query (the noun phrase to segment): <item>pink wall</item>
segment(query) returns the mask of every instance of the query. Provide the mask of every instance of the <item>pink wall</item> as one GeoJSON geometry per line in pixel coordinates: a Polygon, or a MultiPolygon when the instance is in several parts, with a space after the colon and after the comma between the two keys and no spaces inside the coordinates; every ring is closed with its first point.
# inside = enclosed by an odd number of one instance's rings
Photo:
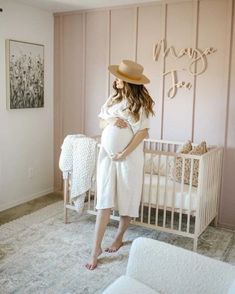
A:
{"type": "MultiPolygon", "coordinates": [[[[108,64],[119,64],[122,59],[132,59],[144,65],[146,74],[152,82],[146,86],[155,101],[156,116],[151,120],[150,137],[181,141],[191,139],[197,143],[206,140],[209,144],[213,144],[225,146],[225,153],[219,222],[221,226],[235,228],[235,183],[233,179],[235,172],[235,89],[234,85],[235,79],[235,53],[234,37],[232,33],[235,23],[233,18],[234,6],[233,0],[169,0],[167,1],[110,8],[89,10],[55,15],[55,186],[61,189],[61,177],[58,171],[58,161],[60,149],[63,139],[67,134],[83,132],[90,136],[100,133],[97,116],[101,106],[109,95],[114,77],[107,70],[108,64]],[[204,73],[195,77],[180,69],[187,68],[192,60],[185,56],[177,60],[170,56],[162,57],[157,61],[153,59],[153,45],[165,38],[167,47],[173,46],[178,51],[183,48],[189,47],[201,49],[212,47],[218,50],[207,57],[207,67],[204,73]],[[173,99],[168,98],[167,93],[171,85],[170,75],[163,77],[163,72],[178,68],[178,81],[190,82],[192,86],[190,90],[181,88],[173,99]]],[[[199,69],[202,63],[197,62],[199,69]]]]}

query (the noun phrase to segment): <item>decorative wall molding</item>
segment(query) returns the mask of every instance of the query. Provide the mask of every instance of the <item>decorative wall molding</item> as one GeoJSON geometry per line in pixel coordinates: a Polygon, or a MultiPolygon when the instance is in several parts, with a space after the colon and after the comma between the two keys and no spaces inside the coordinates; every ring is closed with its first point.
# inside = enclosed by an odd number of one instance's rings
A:
{"type": "Polygon", "coordinates": [[[86,82],[86,45],[86,23],[87,13],[83,11],[82,18],[83,34],[83,38],[82,42],[83,46],[82,55],[83,53],[82,68],[83,75],[82,92],[82,132],[85,133],[85,116],[86,110],[85,106],[86,106],[85,102],[85,98],[86,92],[85,94],[86,82]]]}

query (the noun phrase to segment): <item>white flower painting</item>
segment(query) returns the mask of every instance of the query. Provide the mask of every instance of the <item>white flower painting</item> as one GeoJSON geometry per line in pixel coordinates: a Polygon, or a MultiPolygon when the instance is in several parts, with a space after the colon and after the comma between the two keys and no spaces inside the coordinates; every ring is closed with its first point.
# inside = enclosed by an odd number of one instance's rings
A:
{"type": "Polygon", "coordinates": [[[44,46],[42,45],[12,40],[6,40],[7,74],[7,105],[8,109],[36,108],[44,107],[44,46]]]}

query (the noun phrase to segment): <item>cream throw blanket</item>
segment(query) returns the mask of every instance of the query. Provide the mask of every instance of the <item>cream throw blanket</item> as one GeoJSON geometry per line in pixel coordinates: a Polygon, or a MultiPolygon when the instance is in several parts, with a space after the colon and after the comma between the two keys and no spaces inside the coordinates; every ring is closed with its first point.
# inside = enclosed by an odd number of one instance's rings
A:
{"type": "Polygon", "coordinates": [[[72,173],[71,174],[71,189],[69,194],[70,196],[70,202],[73,202],[76,208],[79,213],[83,208],[84,204],[85,194],[92,186],[92,179],[95,175],[96,154],[97,140],[93,139],[82,134],[78,134],[76,135],[67,135],[61,147],[61,152],[59,161],[59,165],[60,169],[63,173],[63,179],[68,178],[68,172],[72,173]]]}

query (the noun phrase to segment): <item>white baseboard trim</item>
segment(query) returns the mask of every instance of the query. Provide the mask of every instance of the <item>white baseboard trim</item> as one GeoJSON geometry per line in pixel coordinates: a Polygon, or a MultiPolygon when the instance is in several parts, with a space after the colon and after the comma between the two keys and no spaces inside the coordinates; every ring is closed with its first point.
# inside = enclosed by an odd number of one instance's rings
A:
{"type": "Polygon", "coordinates": [[[218,227],[219,227],[224,229],[235,230],[235,224],[230,224],[226,223],[218,222],[218,227]]]}
{"type": "Polygon", "coordinates": [[[0,205],[0,211],[6,210],[7,209],[12,208],[16,206],[24,203],[35,199],[48,194],[54,192],[54,187],[52,187],[50,188],[45,190],[28,196],[22,199],[14,201],[9,203],[5,203],[4,205],[0,205]]]}

